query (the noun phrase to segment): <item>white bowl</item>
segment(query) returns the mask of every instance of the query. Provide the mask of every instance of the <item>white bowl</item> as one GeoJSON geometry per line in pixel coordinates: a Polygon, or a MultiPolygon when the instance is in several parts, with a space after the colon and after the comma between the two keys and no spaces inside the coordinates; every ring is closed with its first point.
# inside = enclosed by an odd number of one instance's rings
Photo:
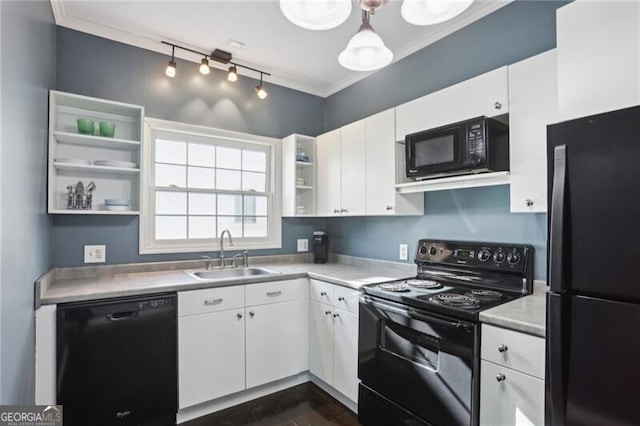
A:
{"type": "Polygon", "coordinates": [[[105,199],[105,205],[127,206],[129,206],[130,202],[129,200],[125,199],[105,199]]]}
{"type": "Polygon", "coordinates": [[[129,210],[129,205],[106,205],[106,210],[111,211],[125,211],[129,210]]]}

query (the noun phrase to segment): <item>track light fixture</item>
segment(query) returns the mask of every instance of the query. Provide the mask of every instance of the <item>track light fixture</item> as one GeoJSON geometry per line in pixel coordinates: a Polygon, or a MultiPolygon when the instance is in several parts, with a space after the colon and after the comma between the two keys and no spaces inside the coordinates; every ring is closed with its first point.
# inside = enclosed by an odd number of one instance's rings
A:
{"type": "Polygon", "coordinates": [[[238,67],[252,71],[260,74],[260,84],[256,86],[255,91],[259,98],[263,99],[267,97],[267,93],[262,86],[264,75],[270,76],[272,74],[248,66],[242,65],[232,61],[232,57],[231,53],[216,49],[209,54],[195,50],[162,40],[161,43],[172,47],[172,53],[171,60],[166,70],[167,77],[174,77],[176,73],[175,50],[176,48],[180,49],[203,56],[199,68],[200,73],[206,75],[210,73],[210,60],[224,64],[230,64],[227,74],[227,79],[232,82],[238,81],[238,67]]]}
{"type": "Polygon", "coordinates": [[[259,85],[255,87],[255,91],[257,95],[260,99],[264,99],[266,98],[268,94],[264,88],[263,87],[263,74],[261,71],[260,76],[260,81],[259,85]]]}
{"type": "Polygon", "coordinates": [[[238,81],[237,80],[238,76],[237,71],[237,67],[234,65],[232,65],[229,69],[227,79],[232,82],[238,81]]]}
{"type": "Polygon", "coordinates": [[[173,78],[176,74],[176,68],[175,55],[175,46],[172,46],[172,54],[171,59],[165,71],[165,74],[169,77],[173,78]]]}

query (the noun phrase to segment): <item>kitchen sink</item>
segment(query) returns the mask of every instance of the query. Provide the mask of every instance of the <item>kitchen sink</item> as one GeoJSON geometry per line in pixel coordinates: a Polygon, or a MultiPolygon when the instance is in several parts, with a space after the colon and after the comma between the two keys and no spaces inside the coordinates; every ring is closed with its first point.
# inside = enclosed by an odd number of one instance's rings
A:
{"type": "Polygon", "coordinates": [[[196,271],[184,271],[189,275],[194,278],[201,281],[209,281],[256,276],[282,274],[280,272],[258,267],[248,267],[246,268],[235,268],[215,269],[196,271]]]}

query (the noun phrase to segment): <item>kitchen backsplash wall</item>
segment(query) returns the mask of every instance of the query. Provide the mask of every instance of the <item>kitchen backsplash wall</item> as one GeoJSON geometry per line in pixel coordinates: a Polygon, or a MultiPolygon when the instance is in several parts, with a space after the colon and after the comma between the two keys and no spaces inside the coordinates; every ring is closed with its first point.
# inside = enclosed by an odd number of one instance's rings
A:
{"type": "MultiPolygon", "coordinates": [[[[282,87],[269,84],[267,76],[265,87],[270,95],[264,100],[258,99],[254,91],[256,80],[241,76],[235,84],[227,81],[226,72],[212,68],[209,76],[203,76],[197,71],[197,64],[177,59],[177,71],[175,79],[166,78],[164,71],[171,56],[164,55],[59,27],[57,35],[58,43],[56,90],[145,106],[145,116],[279,138],[295,133],[314,135],[321,133],[323,99],[318,97],[282,87]]],[[[138,237],[139,221],[137,217],[108,216],[52,215],[51,266],[83,266],[83,245],[88,244],[107,244],[106,263],[125,263],[197,258],[207,253],[192,253],[169,255],[138,255],[138,237]]],[[[296,253],[295,238],[310,238],[314,230],[324,227],[325,219],[283,219],[283,248],[278,250],[253,250],[253,255],[296,253]]]]}
{"type": "Polygon", "coordinates": [[[409,244],[409,263],[414,257],[417,239],[430,238],[466,241],[480,241],[529,244],[535,246],[534,271],[536,279],[546,279],[546,235],[547,231],[546,214],[517,214],[509,213],[509,186],[497,186],[425,193],[425,215],[417,217],[367,217],[331,218],[327,220],[327,230],[330,242],[330,251],[334,253],[393,261],[399,261],[399,244],[409,244]]]}

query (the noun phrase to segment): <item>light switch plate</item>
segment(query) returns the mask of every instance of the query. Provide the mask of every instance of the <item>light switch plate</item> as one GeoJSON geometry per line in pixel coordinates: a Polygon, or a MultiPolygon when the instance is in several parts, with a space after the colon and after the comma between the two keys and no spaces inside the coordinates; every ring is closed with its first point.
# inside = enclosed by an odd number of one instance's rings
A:
{"type": "Polygon", "coordinates": [[[297,251],[300,252],[307,252],[308,250],[308,239],[298,239],[297,242],[297,251]]]}
{"type": "Polygon", "coordinates": [[[104,263],[106,258],[106,245],[84,245],[84,263],[104,263]]]}
{"type": "Polygon", "coordinates": [[[406,244],[400,244],[399,247],[399,259],[402,260],[408,260],[408,245],[406,244]]]}

